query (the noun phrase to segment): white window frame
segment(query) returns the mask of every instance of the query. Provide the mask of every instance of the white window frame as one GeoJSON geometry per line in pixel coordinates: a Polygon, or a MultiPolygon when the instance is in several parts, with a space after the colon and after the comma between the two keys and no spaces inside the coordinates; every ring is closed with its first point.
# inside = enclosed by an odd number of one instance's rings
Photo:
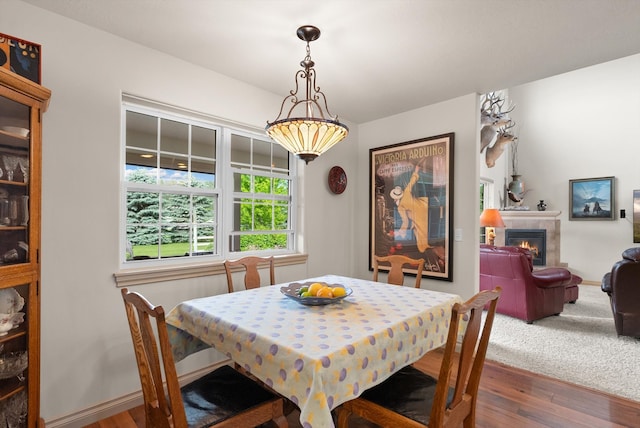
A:
{"type": "MultiPolygon", "coordinates": [[[[288,248],[284,249],[236,252],[229,251],[229,236],[233,234],[233,203],[234,199],[233,184],[233,172],[230,166],[231,154],[231,134],[239,135],[270,144],[277,144],[269,139],[262,129],[159,103],[135,96],[123,94],[121,106],[121,158],[119,165],[121,172],[120,199],[121,203],[120,218],[120,241],[119,250],[120,270],[125,271],[133,269],[155,268],[160,267],[197,265],[252,255],[273,255],[296,254],[299,240],[299,232],[296,225],[298,204],[297,173],[297,160],[292,154],[288,155],[290,187],[289,192],[289,211],[288,248]],[[217,133],[216,154],[216,176],[214,189],[207,189],[207,194],[215,195],[217,202],[214,219],[216,242],[213,254],[170,258],[126,261],[127,191],[139,188],[146,191],[163,188],[161,185],[146,186],[127,182],[125,176],[126,150],[126,115],[128,110],[157,117],[187,122],[199,126],[215,129],[217,133]]],[[[194,189],[170,187],[171,193],[197,193],[194,189]]]]}
{"type": "Polygon", "coordinates": [[[244,137],[262,142],[278,145],[273,142],[263,133],[248,132],[237,129],[225,128],[223,132],[223,152],[222,157],[225,167],[223,171],[222,192],[225,196],[223,211],[223,221],[224,239],[222,243],[226,257],[232,259],[252,255],[263,256],[289,254],[296,250],[297,235],[296,230],[296,207],[294,195],[297,195],[297,176],[294,172],[298,161],[289,153],[289,174],[274,172],[267,173],[262,172],[255,175],[268,176],[274,178],[285,178],[289,180],[289,228],[284,230],[272,230],[263,232],[257,231],[251,232],[255,234],[265,233],[269,234],[278,233],[288,234],[288,248],[284,249],[255,251],[230,251],[229,246],[230,236],[242,236],[250,233],[234,232],[234,198],[249,197],[260,199],[274,199],[282,201],[286,198],[270,195],[264,195],[248,193],[239,193],[234,191],[233,173],[240,173],[253,174],[250,165],[236,166],[231,166],[231,143],[232,135],[244,137]]]}
{"type": "MultiPolygon", "coordinates": [[[[485,197],[481,201],[482,205],[482,209],[491,208],[495,208],[494,203],[495,198],[494,183],[492,179],[480,177],[480,185],[484,187],[483,197],[485,197]]],[[[486,243],[485,228],[480,226],[480,243],[486,243]]]]}

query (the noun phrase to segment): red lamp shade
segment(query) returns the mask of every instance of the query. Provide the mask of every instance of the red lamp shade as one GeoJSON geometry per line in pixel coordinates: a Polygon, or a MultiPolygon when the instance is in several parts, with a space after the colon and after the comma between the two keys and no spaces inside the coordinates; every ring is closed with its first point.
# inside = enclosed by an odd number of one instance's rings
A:
{"type": "Polygon", "coordinates": [[[506,227],[498,209],[491,208],[489,209],[484,209],[480,217],[480,227],[506,227]]]}
{"type": "Polygon", "coordinates": [[[485,227],[487,242],[490,245],[494,245],[495,239],[495,227],[505,227],[504,222],[500,214],[498,209],[493,208],[489,209],[484,209],[480,217],[480,226],[485,227]]]}

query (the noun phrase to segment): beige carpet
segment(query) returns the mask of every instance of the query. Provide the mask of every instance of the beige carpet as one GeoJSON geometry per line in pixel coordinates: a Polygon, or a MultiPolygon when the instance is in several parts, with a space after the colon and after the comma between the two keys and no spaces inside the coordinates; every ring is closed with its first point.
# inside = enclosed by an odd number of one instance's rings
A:
{"type": "Polygon", "coordinates": [[[598,286],[580,285],[579,298],[575,304],[565,304],[563,313],[559,316],[548,317],[529,325],[524,321],[498,314],[496,316],[486,359],[497,361],[505,364],[634,400],[640,402],[640,340],[628,337],[618,337],[616,333],[608,297],[598,286]]]}

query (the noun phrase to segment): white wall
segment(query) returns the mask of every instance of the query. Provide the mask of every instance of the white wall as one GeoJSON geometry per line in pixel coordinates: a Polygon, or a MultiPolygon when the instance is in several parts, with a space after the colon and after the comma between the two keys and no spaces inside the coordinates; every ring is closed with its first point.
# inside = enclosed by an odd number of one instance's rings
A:
{"type": "Polygon", "coordinates": [[[533,209],[542,198],[548,205],[548,210],[561,210],[561,260],[567,263],[571,270],[588,281],[599,282],[625,249],[634,246],[632,233],[633,189],[640,189],[640,98],[640,54],[624,58],[509,89],[509,94],[516,107],[510,116],[517,122],[519,130],[519,168],[528,189],[525,202],[533,209]],[[569,179],[616,176],[616,221],[569,221],[569,179]],[[626,209],[627,219],[619,219],[619,209],[626,209]]]}
{"type": "MultiPolygon", "coordinates": [[[[451,238],[453,249],[453,282],[428,279],[423,279],[422,286],[429,289],[455,293],[467,298],[477,291],[479,279],[479,233],[479,172],[478,95],[469,95],[364,124],[359,127],[359,154],[358,161],[359,169],[356,217],[360,219],[369,218],[369,149],[447,133],[454,132],[454,177],[452,185],[453,191],[453,228],[462,230],[462,241],[456,242],[451,238]]],[[[369,232],[369,221],[360,221],[356,230],[355,245],[355,255],[358,269],[356,274],[363,277],[368,276],[369,232]]]]}

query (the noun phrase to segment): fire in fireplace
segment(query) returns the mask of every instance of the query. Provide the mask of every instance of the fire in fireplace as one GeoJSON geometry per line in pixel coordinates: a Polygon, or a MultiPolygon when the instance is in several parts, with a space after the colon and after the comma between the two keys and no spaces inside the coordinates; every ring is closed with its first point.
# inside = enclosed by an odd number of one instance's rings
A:
{"type": "Polygon", "coordinates": [[[510,246],[516,246],[528,249],[531,251],[533,259],[533,265],[542,266],[546,265],[546,229],[505,229],[505,245],[510,246]]]}

